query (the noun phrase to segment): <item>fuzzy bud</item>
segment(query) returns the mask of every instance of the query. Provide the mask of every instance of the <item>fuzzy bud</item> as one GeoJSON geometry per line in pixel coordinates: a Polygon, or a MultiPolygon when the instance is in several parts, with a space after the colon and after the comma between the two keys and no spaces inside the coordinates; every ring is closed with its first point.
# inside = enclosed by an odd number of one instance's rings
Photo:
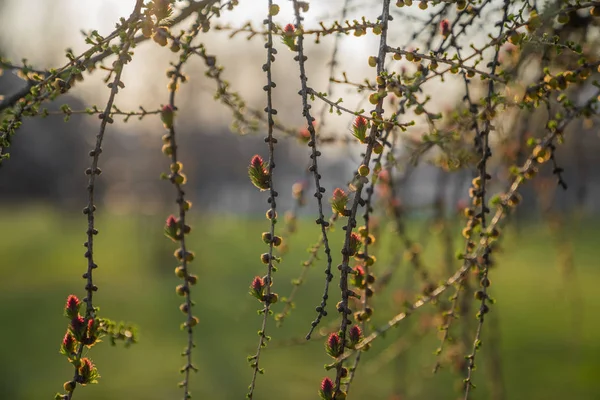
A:
{"type": "Polygon", "coordinates": [[[72,319],[69,327],[73,335],[77,340],[78,341],[82,341],[85,335],[86,329],[85,318],[79,315],[78,316],[72,319]]]}
{"type": "Polygon", "coordinates": [[[269,175],[267,165],[259,155],[255,155],[251,160],[250,165],[248,168],[248,173],[252,184],[262,191],[266,190],[270,188],[269,175]]]}
{"type": "Polygon", "coordinates": [[[328,377],[326,377],[322,380],[321,385],[321,387],[319,393],[322,400],[331,400],[333,399],[334,389],[334,384],[332,380],[328,377]]]}
{"type": "Polygon", "coordinates": [[[171,215],[167,218],[164,230],[164,234],[175,242],[178,238],[178,226],[179,224],[177,219],[172,215],[171,215]]]}
{"type": "Polygon", "coordinates": [[[337,188],[333,191],[333,195],[330,201],[332,207],[332,211],[337,214],[344,215],[346,205],[348,201],[348,196],[341,188],[337,188]]]}
{"type": "Polygon", "coordinates": [[[87,324],[87,328],[86,337],[83,343],[89,346],[93,345],[96,341],[98,337],[97,332],[98,325],[94,319],[89,319],[87,324]]]}
{"type": "Polygon", "coordinates": [[[66,302],[64,314],[67,318],[72,319],[76,318],[78,315],[79,310],[80,306],[80,302],[78,298],[74,295],[69,295],[66,302]]]}
{"type": "Polygon", "coordinates": [[[355,137],[362,143],[365,143],[366,139],[366,133],[368,126],[368,122],[365,118],[361,116],[357,116],[354,121],[352,126],[353,132],[352,132],[355,137]]]}
{"type": "Polygon", "coordinates": [[[350,276],[350,280],[352,285],[358,288],[364,288],[365,286],[365,281],[366,275],[364,270],[362,266],[356,266],[353,271],[354,273],[350,276]]]}
{"type": "Polygon", "coordinates": [[[359,326],[358,325],[354,325],[350,328],[349,332],[349,336],[350,346],[354,346],[359,343],[362,339],[362,332],[359,326]]]}
{"type": "Polygon", "coordinates": [[[250,287],[250,294],[262,302],[263,292],[265,288],[264,280],[260,277],[256,276],[252,282],[251,286],[250,287]]]}
{"type": "Polygon", "coordinates": [[[343,353],[343,345],[338,334],[338,333],[333,332],[335,333],[331,333],[327,340],[326,345],[326,350],[327,352],[330,356],[335,358],[339,356],[343,353]]]}
{"type": "Polygon", "coordinates": [[[96,368],[90,359],[84,357],[81,360],[80,366],[78,370],[79,378],[80,383],[83,385],[91,383],[96,383],[99,376],[96,368]]]}
{"type": "Polygon", "coordinates": [[[61,345],[60,352],[68,357],[70,357],[74,352],[75,354],[75,347],[76,343],[75,338],[70,331],[67,331],[64,337],[61,345]]]}
{"type": "Polygon", "coordinates": [[[295,32],[296,30],[293,24],[288,24],[284,27],[283,32],[282,41],[290,50],[295,51],[296,51],[295,36],[295,32]]]}

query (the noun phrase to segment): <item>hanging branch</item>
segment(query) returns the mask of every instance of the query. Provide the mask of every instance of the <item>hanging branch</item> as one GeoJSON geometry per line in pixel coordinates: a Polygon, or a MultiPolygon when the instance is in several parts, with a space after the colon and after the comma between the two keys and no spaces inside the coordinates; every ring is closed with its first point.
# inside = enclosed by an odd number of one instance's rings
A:
{"type": "Polygon", "coordinates": [[[318,157],[322,154],[317,148],[317,137],[314,125],[315,118],[311,116],[310,111],[311,106],[308,103],[308,95],[307,78],[305,68],[305,63],[307,59],[304,53],[304,36],[302,23],[303,19],[300,14],[301,4],[296,0],[292,0],[293,4],[295,16],[295,28],[289,24],[284,30],[289,36],[284,36],[284,43],[293,50],[298,51],[294,59],[299,63],[301,89],[300,94],[302,98],[302,112],[307,124],[307,129],[310,135],[310,139],[307,144],[311,149],[309,172],[312,172],[315,184],[315,196],[317,200],[318,210],[318,216],[315,222],[321,227],[321,233],[324,250],[327,260],[325,272],[326,278],[325,290],[321,303],[316,309],[318,316],[311,324],[311,328],[305,339],[309,340],[313,331],[319,323],[321,319],[326,314],[326,307],[328,296],[328,290],[329,284],[333,277],[331,270],[333,260],[331,255],[331,251],[327,234],[327,229],[330,224],[326,219],[323,212],[323,204],[322,199],[325,192],[325,188],[321,186],[321,176],[318,169],[318,157]]]}
{"type": "Polygon", "coordinates": [[[277,110],[273,108],[272,89],[276,86],[272,79],[272,64],[275,59],[276,51],[274,47],[272,31],[274,31],[273,16],[279,12],[279,6],[268,0],[268,16],[264,21],[268,31],[266,46],[267,52],[267,60],[262,69],[267,73],[267,84],[263,88],[267,95],[267,104],[265,111],[267,115],[268,133],[265,139],[269,152],[269,159],[266,165],[258,155],[252,159],[249,171],[252,182],[261,190],[269,190],[269,196],[268,201],[270,208],[265,215],[270,222],[270,231],[263,233],[262,237],[264,242],[268,244],[269,248],[268,252],[261,255],[261,261],[267,265],[267,273],[263,278],[255,277],[252,283],[250,293],[263,303],[263,309],[259,311],[263,316],[261,329],[258,333],[259,337],[259,342],[256,354],[247,358],[254,371],[247,395],[249,399],[253,398],[256,382],[257,374],[265,371],[259,367],[261,351],[266,345],[270,337],[266,335],[267,318],[272,312],[270,308],[273,303],[277,302],[278,295],[271,290],[272,282],[272,273],[277,270],[273,263],[281,261],[273,255],[274,246],[279,246],[283,240],[275,234],[275,226],[277,219],[276,198],[278,194],[274,189],[273,178],[273,171],[275,167],[274,154],[274,146],[277,142],[273,135],[274,129],[273,115],[277,114],[277,110]]]}
{"type": "Polygon", "coordinates": [[[129,50],[132,45],[132,39],[139,26],[138,21],[143,4],[143,0],[137,0],[135,7],[129,19],[124,24],[123,28],[126,32],[118,49],[118,58],[113,67],[114,77],[112,82],[108,84],[110,92],[104,113],[99,115],[101,122],[94,149],[89,154],[92,159],[91,166],[85,172],[88,177],[88,205],[82,210],[87,217],[88,226],[86,234],[87,238],[85,243],[86,251],[84,256],[87,260],[87,271],[82,275],[86,282],[85,288],[87,296],[82,300],[85,305],[85,312],[84,316],[79,315],[80,303],[76,296],[69,296],[64,314],[72,320],[64,340],[60,351],[67,356],[74,367],[74,375],[72,379],[64,384],[65,395],[56,394],[56,399],[71,400],[78,384],[85,385],[97,382],[99,375],[96,367],[90,359],[82,356],[85,346],[90,347],[95,344],[102,332],[100,325],[104,325],[96,314],[98,308],[93,305],[93,295],[98,289],[93,280],[93,271],[98,267],[94,260],[94,236],[98,234],[95,224],[95,207],[94,194],[96,177],[100,175],[102,171],[98,168],[99,158],[102,151],[102,144],[107,124],[114,122],[109,113],[119,89],[125,87],[120,78],[124,67],[132,59],[129,50]]]}
{"type": "MultiPolygon", "coordinates": [[[[480,206],[480,210],[473,221],[477,221],[481,228],[481,232],[485,232],[488,226],[486,216],[490,211],[486,204],[486,182],[492,178],[487,171],[487,163],[492,154],[489,145],[489,133],[492,128],[491,121],[495,114],[493,100],[495,93],[494,80],[490,79],[488,85],[488,91],[484,113],[485,120],[483,128],[475,137],[475,150],[482,155],[477,165],[479,176],[473,181],[472,196],[474,206],[480,206]]],[[[482,234],[482,241],[483,253],[481,257],[481,262],[477,261],[480,274],[480,289],[475,294],[475,298],[481,302],[477,315],[478,325],[471,353],[467,357],[468,363],[464,397],[465,400],[469,397],[470,389],[475,387],[472,382],[472,374],[474,370],[476,353],[481,345],[481,334],[485,316],[489,311],[488,302],[492,303],[487,294],[490,281],[488,277],[490,264],[490,257],[492,250],[489,244],[489,235],[482,234]]],[[[508,20],[510,1],[504,0],[503,18],[498,22],[499,30],[498,37],[503,36],[504,25],[508,20]]],[[[490,70],[491,75],[495,75],[500,51],[500,44],[497,44],[490,70]]]]}

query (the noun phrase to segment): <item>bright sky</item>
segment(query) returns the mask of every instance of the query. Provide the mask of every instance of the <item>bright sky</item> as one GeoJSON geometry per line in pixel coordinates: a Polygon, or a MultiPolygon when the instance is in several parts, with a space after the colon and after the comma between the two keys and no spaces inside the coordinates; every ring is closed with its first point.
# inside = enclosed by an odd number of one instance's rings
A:
{"type": "MultiPolygon", "coordinates": [[[[136,0],[4,0],[5,8],[0,17],[0,42],[8,58],[16,62],[26,56],[31,64],[42,67],[57,67],[65,64],[64,49],[70,47],[78,54],[87,48],[80,31],[96,29],[103,35],[113,31],[115,21],[130,14],[136,0]]],[[[167,98],[165,70],[174,56],[169,50],[149,42],[135,49],[134,65],[125,69],[124,80],[126,88],[119,96],[117,103],[123,110],[136,109],[140,104],[149,109],[154,109],[167,98]]],[[[260,69],[264,55],[264,49],[259,37],[248,43],[242,36],[228,41],[226,32],[217,32],[205,36],[202,40],[226,68],[224,77],[248,100],[261,99],[264,95],[260,89],[265,75],[260,69]]],[[[378,38],[370,34],[358,39],[349,34],[342,42],[339,55],[341,63],[351,80],[360,81],[366,76],[370,76],[373,70],[367,66],[367,59],[377,47],[378,38]]],[[[240,26],[250,19],[255,28],[260,28],[267,2],[256,0],[242,0],[233,12],[225,10],[219,23],[240,26]]],[[[313,51],[321,51],[319,56],[310,56],[308,66],[309,84],[317,90],[325,91],[327,84],[325,63],[329,60],[334,37],[330,36],[323,40],[323,46],[312,46],[313,51]]],[[[278,86],[279,103],[281,108],[289,108],[288,97],[298,101],[296,83],[282,82],[282,77],[298,77],[297,66],[293,61],[291,54],[281,49],[276,65],[280,77],[277,83],[287,83],[291,90],[288,95],[283,96],[283,85],[278,86]]],[[[307,28],[317,27],[316,21],[326,16],[328,21],[332,21],[341,8],[344,0],[312,0],[309,13],[305,15],[307,28]]],[[[187,92],[194,96],[194,101],[206,103],[212,96],[213,84],[202,77],[203,66],[198,62],[198,69],[194,71],[189,66],[187,73],[198,74],[199,79],[192,79],[186,86],[187,92]]],[[[102,74],[96,74],[95,82],[89,78],[76,88],[75,94],[82,97],[87,104],[103,104],[107,95],[100,85],[102,74]]],[[[281,25],[294,21],[290,0],[278,0],[282,10],[275,20],[281,25]]],[[[374,21],[378,14],[377,8],[364,6],[361,10],[369,20],[374,21]]],[[[208,117],[222,120],[229,117],[228,111],[219,107],[216,114],[208,111],[208,117]]],[[[401,30],[394,35],[393,42],[398,45],[405,44],[401,30]]],[[[340,87],[335,94],[333,100],[346,95],[347,87],[340,87]]],[[[343,104],[350,108],[360,108],[358,104],[352,104],[350,97],[343,104]]],[[[347,18],[351,20],[358,16],[350,14],[347,18]]],[[[303,120],[299,115],[296,124],[303,120]]],[[[308,41],[309,51],[313,41],[308,41]]],[[[319,101],[318,110],[323,105],[319,101]]]]}

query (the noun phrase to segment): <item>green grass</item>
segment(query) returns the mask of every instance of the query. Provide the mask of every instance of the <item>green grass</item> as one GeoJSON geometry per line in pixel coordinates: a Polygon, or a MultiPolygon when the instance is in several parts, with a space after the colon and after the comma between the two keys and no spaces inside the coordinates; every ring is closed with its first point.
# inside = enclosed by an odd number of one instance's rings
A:
{"type": "MultiPolygon", "coordinates": [[[[517,237],[510,229],[491,275],[491,294],[497,301],[484,327],[483,343],[474,377],[477,387],[474,398],[488,399],[493,388],[488,383],[491,345],[499,346],[506,399],[600,399],[600,350],[597,311],[600,307],[600,282],[598,234],[593,220],[570,232],[576,270],[573,278],[566,278],[559,265],[560,247],[542,225],[526,226],[517,237]],[[488,337],[493,322],[498,324],[498,342],[488,337]]],[[[98,215],[97,226],[100,232],[95,243],[97,269],[93,278],[100,289],[94,299],[104,317],[135,322],[140,328],[140,343],[128,349],[102,342],[88,353],[98,366],[101,374],[100,384],[77,389],[75,398],[90,399],[122,398],[151,400],[180,398],[179,382],[185,334],[178,328],[184,317],[177,309],[181,299],[175,295],[173,244],[162,235],[162,217],[98,215]]],[[[0,398],[31,399],[51,398],[72,375],[72,366],[57,352],[67,324],[61,312],[68,294],[83,295],[85,217],[32,207],[26,212],[0,213],[0,316],[2,320],[0,362],[0,398]]],[[[261,318],[256,312],[260,304],[247,293],[252,277],[265,273],[258,257],[264,248],[259,234],[268,228],[267,220],[193,215],[190,247],[197,255],[192,267],[201,279],[192,292],[200,322],[196,332],[195,360],[200,372],[192,376],[194,399],[243,399],[252,374],[245,357],[255,352],[261,318]]],[[[438,344],[436,332],[418,333],[436,309],[430,304],[378,341],[363,357],[349,398],[362,399],[387,399],[393,389],[399,386],[407,399],[455,399],[457,378],[448,367],[434,377],[430,371],[436,359],[432,354],[438,344]],[[381,364],[389,346],[402,337],[411,337],[409,350],[388,364],[381,364]]],[[[280,329],[270,320],[267,333],[273,337],[261,360],[266,375],[259,377],[255,399],[316,399],[319,382],[327,373],[322,366],[330,361],[318,335],[309,343],[302,343],[322,294],[324,262],[319,262],[298,294],[296,307],[280,329]]],[[[307,257],[306,248],[318,239],[317,227],[309,221],[301,223],[299,232],[289,240],[290,249],[275,277],[275,290],[284,297],[291,289],[290,280],[301,272],[300,262],[307,257]]],[[[393,300],[398,291],[388,287],[375,303],[374,326],[384,322],[401,309],[393,300]]],[[[425,250],[426,266],[442,265],[440,242],[433,234],[425,250]]],[[[391,258],[380,249],[389,249],[390,239],[385,239],[377,253],[380,272],[391,258]]],[[[414,278],[402,264],[394,282],[397,287],[414,278]]],[[[340,292],[334,282],[329,310],[333,310],[340,292]]],[[[335,231],[332,241],[339,250],[342,230],[335,231]]],[[[415,238],[424,226],[415,223],[409,227],[415,238]]],[[[331,326],[336,313],[331,312],[321,326],[331,326]]]]}

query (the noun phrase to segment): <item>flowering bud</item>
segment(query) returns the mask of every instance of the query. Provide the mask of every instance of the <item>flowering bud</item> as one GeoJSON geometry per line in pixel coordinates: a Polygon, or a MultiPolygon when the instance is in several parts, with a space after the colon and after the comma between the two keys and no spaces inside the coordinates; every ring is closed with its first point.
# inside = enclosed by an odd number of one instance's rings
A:
{"type": "Polygon", "coordinates": [[[63,339],[60,350],[61,354],[68,356],[66,357],[71,357],[71,355],[76,352],[75,351],[76,342],[74,337],[70,331],[67,331],[63,339]]]}
{"type": "Polygon", "coordinates": [[[91,383],[96,383],[99,376],[96,368],[90,359],[86,358],[82,358],[80,366],[78,370],[79,378],[81,384],[83,385],[91,383]]]}
{"type": "Polygon", "coordinates": [[[65,308],[64,315],[70,319],[75,319],[78,315],[79,310],[80,306],[80,302],[78,298],[74,295],[69,295],[66,302],[65,308]]]}
{"type": "Polygon", "coordinates": [[[326,345],[326,350],[329,355],[335,358],[336,357],[340,356],[343,352],[343,345],[338,334],[338,333],[333,332],[335,333],[331,333],[327,340],[326,345]]]}
{"type": "Polygon", "coordinates": [[[251,160],[250,165],[248,168],[248,173],[252,183],[258,188],[262,191],[266,190],[270,188],[270,184],[269,180],[270,176],[266,164],[263,160],[259,155],[255,155],[251,160]]]}
{"type": "Polygon", "coordinates": [[[161,108],[161,119],[164,125],[165,129],[171,129],[173,126],[174,111],[173,107],[169,104],[166,105],[161,108]]]}
{"type": "Polygon", "coordinates": [[[344,215],[346,205],[348,201],[348,196],[341,188],[336,188],[333,192],[333,196],[330,201],[332,207],[332,211],[337,214],[344,215]]]}
{"type": "Polygon", "coordinates": [[[334,389],[334,385],[332,381],[329,377],[325,377],[322,381],[321,383],[321,387],[319,392],[322,400],[331,400],[333,399],[334,389]]]}
{"type": "Polygon", "coordinates": [[[177,219],[172,215],[171,215],[167,218],[164,230],[164,234],[175,242],[178,238],[178,226],[179,224],[177,219]]]}
{"type": "Polygon", "coordinates": [[[354,325],[350,328],[349,332],[349,336],[350,346],[354,346],[359,343],[362,339],[362,332],[359,326],[358,325],[354,325]]]}
{"type": "Polygon", "coordinates": [[[82,341],[85,335],[86,329],[85,320],[82,316],[78,315],[78,316],[72,319],[70,325],[70,329],[73,335],[77,341],[82,341]]]}
{"type": "Polygon", "coordinates": [[[368,126],[368,122],[365,118],[361,116],[357,116],[354,121],[352,126],[353,132],[352,132],[355,137],[362,143],[365,143],[366,139],[366,131],[368,126]]]}
{"type": "Polygon", "coordinates": [[[443,19],[440,23],[440,31],[443,37],[446,38],[450,35],[451,32],[450,25],[449,21],[447,19],[443,19]]]}
{"type": "Polygon", "coordinates": [[[263,293],[265,286],[264,281],[261,277],[257,276],[256,276],[252,282],[251,286],[249,287],[251,288],[250,293],[254,298],[255,296],[258,300],[262,301],[263,293]]]}
{"type": "Polygon", "coordinates": [[[282,40],[285,45],[293,51],[296,51],[295,36],[295,29],[294,25],[290,24],[288,24],[283,28],[283,33],[282,40]]]}
{"type": "Polygon", "coordinates": [[[93,345],[96,341],[98,337],[97,332],[98,325],[94,319],[93,318],[88,320],[87,327],[86,337],[84,341],[83,340],[84,344],[85,344],[89,346],[93,345]]]}
{"type": "Polygon", "coordinates": [[[350,280],[352,285],[358,288],[363,288],[365,285],[365,281],[366,275],[364,270],[362,266],[356,266],[354,269],[354,273],[350,276],[350,280]]]}

